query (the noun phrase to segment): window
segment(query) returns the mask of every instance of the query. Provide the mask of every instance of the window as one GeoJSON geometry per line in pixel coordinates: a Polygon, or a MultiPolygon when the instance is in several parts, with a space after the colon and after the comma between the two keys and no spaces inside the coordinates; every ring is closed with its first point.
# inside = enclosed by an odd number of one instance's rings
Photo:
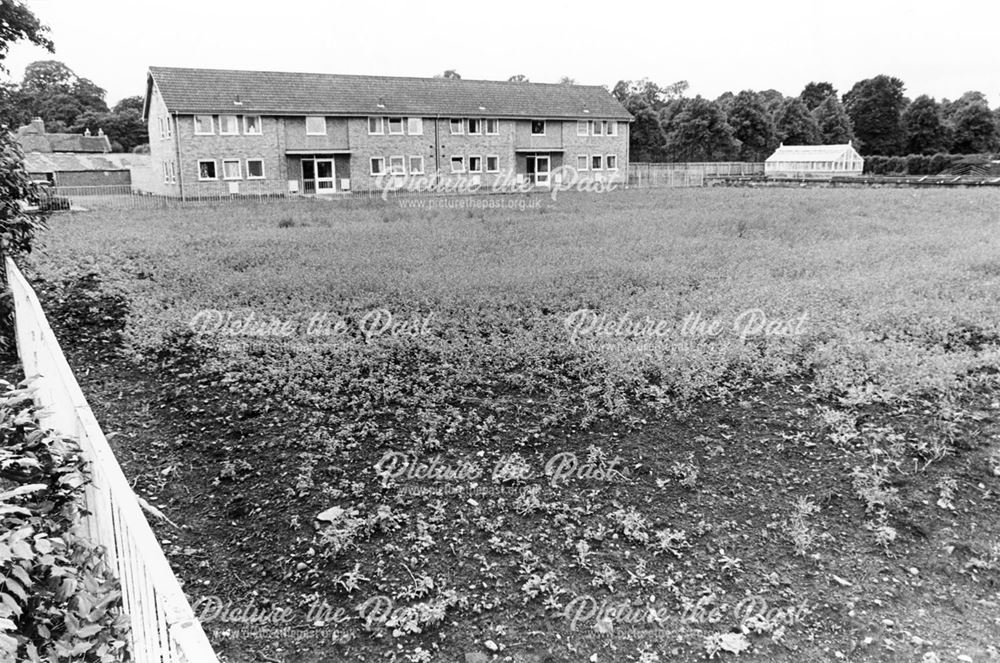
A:
{"type": "Polygon", "coordinates": [[[599,121],[593,121],[592,123],[593,131],[593,135],[598,136],[603,135],[602,128],[602,123],[599,121]]]}
{"type": "Polygon", "coordinates": [[[227,180],[235,180],[242,179],[241,170],[241,163],[239,159],[224,159],[222,162],[223,178],[227,180]]]}
{"type": "Polygon", "coordinates": [[[214,160],[198,160],[198,176],[199,180],[213,180],[217,179],[216,168],[216,164],[214,160]]]}
{"type": "Polygon", "coordinates": [[[173,161],[169,162],[170,180],[170,184],[176,184],[177,180],[176,171],[176,163],[173,161]]]}
{"type": "Polygon", "coordinates": [[[482,172],[482,160],[480,156],[470,156],[468,159],[468,168],[469,172],[473,173],[477,173],[482,172]]]}
{"type": "MultiPolygon", "coordinates": [[[[159,116],[158,121],[158,126],[159,130],[160,138],[165,138],[164,118],[159,116]]],[[[163,162],[164,166],[166,162],[163,162]]]]}
{"type": "Polygon", "coordinates": [[[601,122],[602,133],[605,135],[610,135],[609,124],[606,120],[601,122]]]}
{"type": "Polygon", "coordinates": [[[173,131],[173,118],[169,116],[165,118],[166,134],[166,138],[171,138],[173,131]]]}
{"type": "Polygon", "coordinates": [[[387,119],[388,123],[388,133],[392,135],[400,135],[404,133],[404,123],[403,118],[395,117],[391,117],[387,119]]]}
{"type": "Polygon", "coordinates": [[[326,135],[327,132],[326,127],[326,118],[322,116],[306,116],[306,135],[326,135]]]}
{"type": "Polygon", "coordinates": [[[499,157],[496,155],[490,155],[486,157],[486,172],[490,173],[494,173],[499,172],[499,157]]]}
{"type": "Polygon", "coordinates": [[[488,135],[499,135],[499,120],[495,118],[485,119],[485,133],[488,135]]]}
{"type": "Polygon", "coordinates": [[[168,162],[162,162],[163,178],[164,183],[169,184],[170,180],[168,162]]]}
{"type": "Polygon", "coordinates": [[[591,159],[591,170],[602,170],[602,157],[599,155],[594,155],[591,159]]]}
{"type": "Polygon", "coordinates": [[[464,157],[460,156],[451,156],[451,173],[460,173],[465,172],[464,157]]]}
{"type": "Polygon", "coordinates": [[[247,179],[265,179],[264,164],[263,159],[247,159],[246,163],[247,165],[247,179]]]}
{"type": "Polygon", "coordinates": [[[481,120],[474,118],[470,118],[468,121],[468,135],[476,135],[481,133],[481,120]]]}
{"type": "Polygon", "coordinates": [[[251,135],[262,135],[262,125],[260,116],[244,116],[244,134],[251,135]]]}
{"type": "Polygon", "coordinates": [[[373,157],[370,161],[370,169],[371,175],[383,175],[385,172],[385,163],[384,158],[380,157],[373,157]]]}
{"type": "Polygon", "coordinates": [[[205,135],[214,134],[213,115],[194,115],[195,129],[195,134],[205,135]]]}
{"type": "Polygon", "coordinates": [[[610,121],[608,126],[609,134],[607,135],[614,136],[618,136],[618,122],[614,121],[610,121]]]}
{"type": "Polygon", "coordinates": [[[605,158],[605,168],[608,170],[617,170],[617,155],[607,155],[605,158]]]}
{"type": "Polygon", "coordinates": [[[389,161],[389,173],[393,175],[401,175],[405,174],[405,160],[403,156],[390,156],[389,161]]]}
{"type": "Polygon", "coordinates": [[[410,135],[423,135],[422,122],[422,118],[408,118],[407,123],[407,133],[410,135]]]}
{"type": "Polygon", "coordinates": [[[545,135],[546,131],[545,120],[531,120],[531,135],[545,135]]]}
{"type": "Polygon", "coordinates": [[[589,136],[589,122],[586,120],[578,120],[577,125],[577,136],[589,136]]]}
{"type": "Polygon", "coordinates": [[[238,117],[235,115],[219,115],[219,131],[220,135],[235,135],[239,133],[238,126],[238,117]]]}
{"type": "Polygon", "coordinates": [[[424,158],[421,156],[409,156],[409,173],[417,175],[424,174],[424,158]]]}
{"type": "Polygon", "coordinates": [[[578,155],[577,160],[577,170],[582,171],[588,170],[588,163],[589,159],[588,155],[578,155]]]}
{"type": "Polygon", "coordinates": [[[383,122],[383,117],[368,117],[368,131],[369,135],[381,135],[384,133],[383,122]]]}
{"type": "Polygon", "coordinates": [[[452,118],[450,121],[450,133],[454,135],[463,133],[463,121],[460,119],[452,118]]]}

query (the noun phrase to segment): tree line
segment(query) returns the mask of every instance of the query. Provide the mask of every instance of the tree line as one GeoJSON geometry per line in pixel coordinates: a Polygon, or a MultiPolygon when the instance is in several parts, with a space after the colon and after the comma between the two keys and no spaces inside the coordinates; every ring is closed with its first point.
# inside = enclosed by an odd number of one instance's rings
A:
{"type": "Polygon", "coordinates": [[[105,101],[106,91],[89,79],[79,76],[63,63],[55,60],[36,61],[27,66],[20,82],[0,82],[0,123],[13,130],[28,123],[35,117],[41,117],[48,133],[82,133],[87,130],[94,134],[101,130],[107,135],[115,152],[129,152],[138,146],[149,143],[146,125],[142,118],[143,96],[134,96],[121,99],[111,109],[105,101]]]}
{"type": "Polygon", "coordinates": [[[797,97],[787,97],[776,90],[727,92],[714,100],[684,96],[689,84],[684,80],[664,87],[647,79],[619,81],[610,92],[636,117],[630,131],[630,160],[638,162],[682,161],[762,161],[782,143],[793,145],[843,144],[851,141],[862,155],[898,156],[947,154],[983,154],[1000,150],[1000,108],[991,111],[985,94],[970,90],[954,101],[922,95],[912,100],[906,97],[904,83],[898,78],[881,75],[858,82],[842,96],[829,82],[810,82],[797,97]]]}

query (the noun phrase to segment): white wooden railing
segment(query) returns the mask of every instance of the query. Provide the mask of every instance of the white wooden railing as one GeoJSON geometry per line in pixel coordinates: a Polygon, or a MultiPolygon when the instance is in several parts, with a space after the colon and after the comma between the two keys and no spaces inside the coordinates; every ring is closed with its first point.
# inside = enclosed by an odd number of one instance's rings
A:
{"type": "Polygon", "coordinates": [[[85,488],[85,507],[91,514],[86,518],[84,533],[104,548],[109,566],[120,580],[123,596],[123,608],[131,619],[130,648],[132,659],[138,663],[217,663],[218,659],[180,586],[64,356],[34,292],[12,260],[5,258],[6,274],[15,304],[15,322],[17,343],[26,378],[32,380],[41,424],[78,441],[89,466],[91,481],[85,488]]]}

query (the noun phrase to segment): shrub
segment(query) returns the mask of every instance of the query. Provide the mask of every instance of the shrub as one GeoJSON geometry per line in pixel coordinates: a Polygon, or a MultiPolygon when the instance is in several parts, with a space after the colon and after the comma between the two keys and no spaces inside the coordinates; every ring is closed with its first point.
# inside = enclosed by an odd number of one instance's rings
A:
{"type": "Polygon", "coordinates": [[[0,594],[0,660],[108,663],[127,660],[126,639],[128,620],[121,610],[121,592],[117,581],[107,569],[102,550],[76,534],[81,514],[79,497],[86,482],[85,463],[75,442],[38,427],[29,391],[0,381],[0,464],[0,475],[15,488],[0,493],[0,572],[5,578],[5,593],[0,594]]]}

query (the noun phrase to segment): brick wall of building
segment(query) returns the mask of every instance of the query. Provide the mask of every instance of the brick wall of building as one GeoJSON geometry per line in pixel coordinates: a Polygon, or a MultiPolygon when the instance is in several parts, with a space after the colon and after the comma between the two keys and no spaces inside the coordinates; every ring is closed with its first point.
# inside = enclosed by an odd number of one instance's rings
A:
{"type": "Polygon", "coordinates": [[[147,125],[149,139],[151,175],[143,187],[153,193],[176,196],[179,191],[178,183],[165,183],[164,169],[172,168],[175,175],[172,179],[177,180],[176,175],[178,168],[175,138],[171,117],[155,84],[150,97],[150,104],[147,125]],[[171,122],[171,137],[162,137],[160,128],[163,122],[171,122]]]}

